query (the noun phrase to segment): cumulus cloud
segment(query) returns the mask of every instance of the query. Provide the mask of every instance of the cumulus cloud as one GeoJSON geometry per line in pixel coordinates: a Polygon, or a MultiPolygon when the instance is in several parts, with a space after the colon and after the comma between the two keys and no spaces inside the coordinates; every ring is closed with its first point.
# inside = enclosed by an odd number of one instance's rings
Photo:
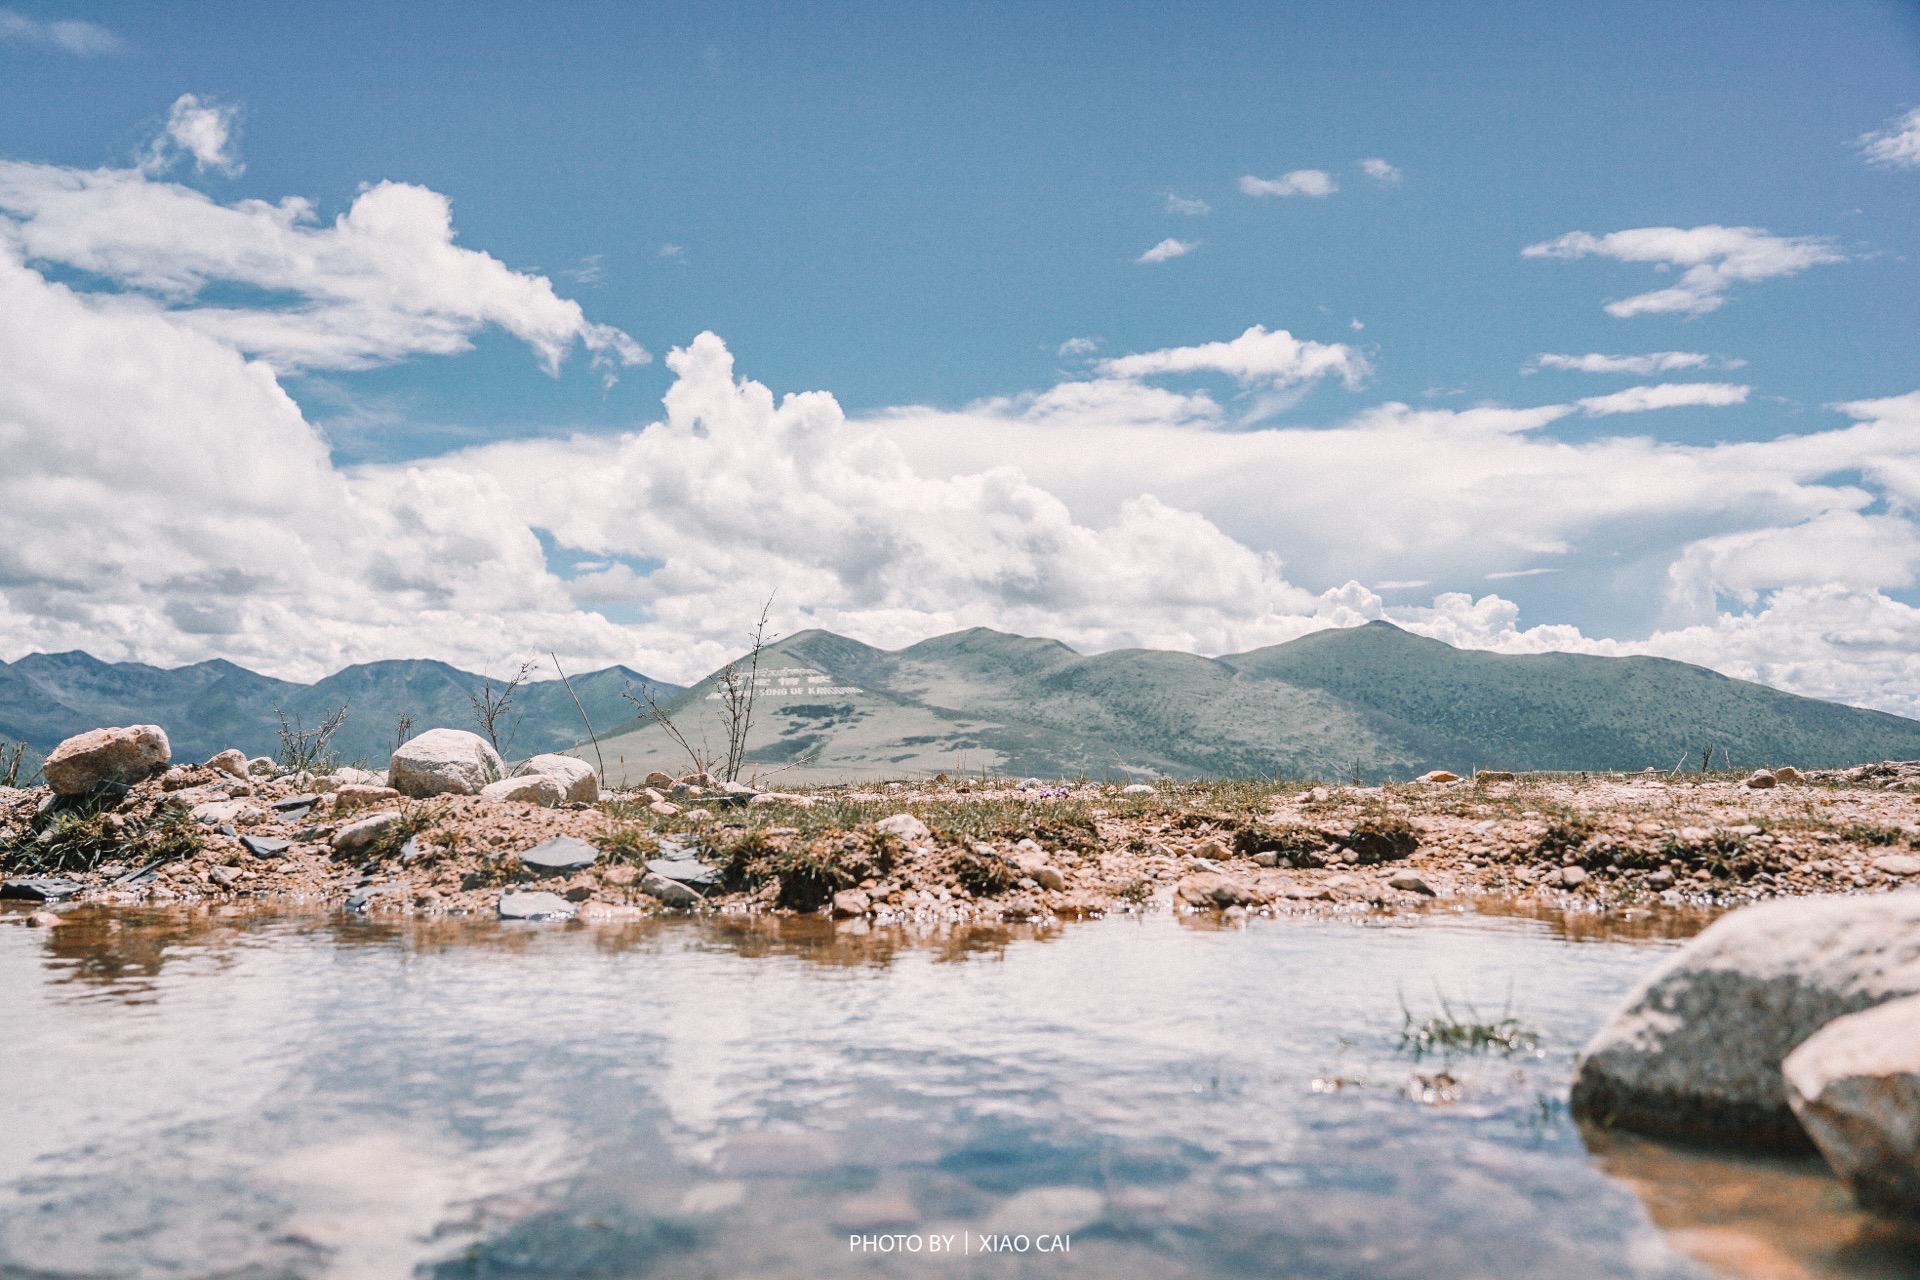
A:
{"type": "Polygon", "coordinates": [[[1249,174],[1240,178],[1239,187],[1244,194],[1255,197],[1303,195],[1313,197],[1327,197],[1339,189],[1335,180],[1325,171],[1314,169],[1302,169],[1289,172],[1276,179],[1263,179],[1249,174]]]}
{"type": "Polygon", "coordinates": [[[110,30],[95,23],[78,20],[41,21],[8,9],[0,9],[0,40],[57,49],[77,56],[92,56],[122,52],[126,43],[110,30]]]}
{"type": "Polygon", "coordinates": [[[1528,373],[1543,369],[1601,374],[1619,373],[1647,376],[1660,373],[1713,368],[1732,369],[1743,367],[1746,363],[1744,359],[1717,357],[1693,352],[1668,351],[1634,355],[1615,355],[1596,353],[1577,355],[1543,353],[1535,357],[1522,371],[1528,373]]]}
{"type": "Polygon", "coordinates": [[[1392,183],[1401,181],[1403,176],[1399,168],[1381,158],[1368,158],[1360,161],[1360,165],[1367,176],[1379,181],[1392,183]]]}
{"type": "Polygon", "coordinates": [[[1584,398],[1576,402],[1585,415],[1597,417],[1675,407],[1721,407],[1744,403],[1751,390],[1750,386],[1724,383],[1668,383],[1631,387],[1612,394],[1584,398]]]}
{"type": "Polygon", "coordinates": [[[1733,284],[1755,282],[1799,273],[1811,266],[1842,262],[1847,259],[1827,241],[1816,237],[1784,237],[1756,228],[1707,225],[1693,228],[1649,227],[1619,231],[1598,237],[1581,230],[1523,248],[1525,257],[1571,259],[1597,255],[1631,263],[1648,263],[1663,269],[1682,268],[1683,272],[1677,285],[1608,303],[1604,310],[1620,319],[1643,314],[1701,315],[1720,308],[1733,284]]]}
{"type": "Polygon", "coordinates": [[[1159,263],[1187,255],[1198,247],[1197,242],[1182,241],[1171,236],[1159,242],[1140,255],[1135,261],[1144,264],[1159,263]]]}
{"type": "Polygon", "coordinates": [[[1203,216],[1211,213],[1211,207],[1204,199],[1183,197],[1170,191],[1166,197],[1168,211],[1186,216],[1203,216]]]}
{"type": "MultiPolygon", "coordinates": [[[[294,310],[354,287],[399,315],[452,313],[564,354],[587,322],[484,254],[452,247],[441,199],[418,188],[374,187],[325,227],[293,203],[222,206],[144,177],[14,166],[0,173],[0,656],[81,646],[105,657],[177,662],[222,655],[274,673],[309,678],[352,661],[419,654],[494,669],[510,655],[553,650],[576,665],[620,661],[673,678],[696,678],[739,648],[741,623],[777,588],[781,631],[822,625],[888,646],[971,624],[1056,636],[1086,651],[1133,644],[1226,653],[1380,617],[1457,644],[1510,651],[1657,652],[1818,696],[1920,712],[1920,614],[1894,597],[1920,576],[1920,393],[1841,404],[1839,424],[1772,439],[1691,445],[1641,435],[1559,438],[1549,429],[1583,404],[1433,409],[1377,404],[1330,425],[1222,432],[1227,413],[1206,395],[1154,385],[1158,377],[1219,372],[1254,390],[1365,374],[1358,353],[1256,326],[1235,339],[1116,357],[1054,387],[946,411],[906,407],[851,421],[824,392],[782,396],[738,374],[721,339],[704,333],[673,353],[661,420],[624,433],[496,444],[401,465],[340,468],[248,336],[275,308],[262,303],[246,323],[206,320],[205,282],[296,280],[294,310]],[[1426,605],[1387,605],[1375,591],[1555,571],[1568,590],[1625,601],[1658,596],[1663,616],[1628,639],[1560,624],[1523,626],[1513,600],[1445,591],[1426,605]],[[95,292],[47,278],[37,263],[82,265],[107,285],[95,292]]],[[[368,348],[366,359],[424,349],[418,337],[368,348]]]]}
{"type": "Polygon", "coordinates": [[[1356,349],[1341,343],[1328,344],[1298,339],[1285,330],[1270,331],[1256,324],[1235,339],[1154,351],[1102,360],[1096,368],[1108,378],[1134,379],[1162,375],[1210,372],[1227,374],[1244,385],[1286,386],[1334,375],[1353,388],[1371,371],[1368,363],[1356,349]]]}
{"type": "Polygon", "coordinates": [[[578,303],[558,297],[546,278],[513,271],[488,254],[457,246],[447,197],[422,187],[385,181],[367,188],[330,224],[320,224],[311,203],[299,197],[223,205],[198,192],[136,170],[83,170],[0,161],[0,238],[28,261],[75,267],[109,279],[135,292],[92,295],[89,304],[103,308],[147,307],[283,370],[364,369],[416,354],[450,354],[467,350],[476,331],[493,324],[528,343],[551,373],[578,341],[606,368],[646,362],[647,352],[616,328],[587,321],[578,303]],[[194,305],[201,291],[214,284],[237,284],[294,296],[297,304],[274,308],[194,305]]]}
{"type": "Polygon", "coordinates": [[[1863,134],[1855,144],[1869,163],[1885,167],[1908,168],[1920,167],[1920,107],[1890,121],[1883,129],[1863,134]]]}
{"type": "Polygon", "coordinates": [[[216,171],[228,176],[238,176],[244,169],[237,152],[239,110],[237,106],[203,99],[193,94],[183,94],[172,104],[166,124],[149,146],[141,161],[141,168],[153,176],[162,173],[178,158],[184,156],[191,159],[197,172],[216,171]]]}

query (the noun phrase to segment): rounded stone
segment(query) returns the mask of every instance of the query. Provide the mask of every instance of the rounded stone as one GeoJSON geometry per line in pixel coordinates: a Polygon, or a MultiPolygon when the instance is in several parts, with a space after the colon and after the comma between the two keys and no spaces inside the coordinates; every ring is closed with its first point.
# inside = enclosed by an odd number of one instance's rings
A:
{"type": "Polygon", "coordinates": [[[64,740],[45,759],[41,771],[53,793],[63,797],[84,796],[109,785],[132,786],[165,769],[170,759],[170,746],[165,730],[153,724],[126,727],[100,728],[64,740]]]}
{"type": "Polygon", "coordinates": [[[410,739],[393,753],[389,765],[389,785],[408,796],[420,798],[443,794],[477,795],[490,783],[505,777],[505,764],[491,745],[476,733],[437,727],[410,739]]]}

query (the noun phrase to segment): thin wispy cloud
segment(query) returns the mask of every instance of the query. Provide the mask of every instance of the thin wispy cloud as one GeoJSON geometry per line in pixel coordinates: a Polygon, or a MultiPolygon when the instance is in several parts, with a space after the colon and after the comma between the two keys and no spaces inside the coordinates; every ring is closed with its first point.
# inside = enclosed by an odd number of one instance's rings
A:
{"type": "Polygon", "coordinates": [[[1497,581],[1524,578],[1555,573],[1560,571],[1553,568],[1537,567],[1521,570],[1517,570],[1494,572],[1484,575],[1484,581],[1497,581]]]}
{"type": "Polygon", "coordinates": [[[1524,374],[1544,369],[1597,374],[1626,374],[1641,376],[1692,370],[1741,368],[1747,363],[1744,359],[1715,356],[1698,352],[1667,351],[1632,355],[1591,353],[1578,355],[1541,353],[1521,369],[1524,374]]]}
{"type": "Polygon", "coordinates": [[[91,22],[75,20],[40,21],[10,9],[0,9],[0,40],[53,49],[78,56],[96,56],[121,52],[127,47],[125,41],[107,28],[91,22]]]}
{"type": "Polygon", "coordinates": [[[1097,351],[1102,340],[1097,337],[1072,337],[1058,346],[1057,353],[1060,357],[1077,357],[1090,355],[1097,351]]]}
{"type": "Polygon", "coordinates": [[[1581,399],[1575,402],[1587,416],[1598,417],[1676,407],[1722,407],[1745,403],[1752,389],[1745,385],[1721,383],[1668,383],[1633,387],[1611,394],[1581,399]]]}
{"type": "Polygon", "coordinates": [[[1645,314],[1701,315],[1719,309],[1732,285],[1794,275],[1812,266],[1846,261],[1846,257],[1823,238],[1779,236],[1760,228],[1707,225],[1693,228],[1653,227],[1624,230],[1598,236],[1580,230],[1523,248],[1522,255],[1531,258],[1576,259],[1592,255],[1684,271],[1676,285],[1608,303],[1604,309],[1619,319],[1645,314]]]}
{"type": "Polygon", "coordinates": [[[1175,193],[1169,192],[1166,197],[1167,211],[1186,216],[1203,216],[1211,213],[1211,207],[1204,199],[1183,197],[1175,193]]]}
{"type": "Polygon", "coordinates": [[[577,267],[561,273],[577,283],[588,285],[596,285],[602,280],[604,271],[604,254],[596,254],[584,256],[577,267]]]}
{"type": "Polygon", "coordinates": [[[1166,349],[1101,360],[1097,370],[1103,377],[1133,379],[1162,375],[1207,372],[1225,373],[1243,384],[1276,387],[1300,383],[1327,376],[1337,376],[1349,387],[1357,386],[1371,370],[1365,358],[1353,348],[1341,343],[1328,344],[1296,338],[1286,330],[1270,330],[1256,324],[1235,339],[1166,349]]]}
{"type": "Polygon", "coordinates": [[[661,245],[658,251],[658,255],[661,259],[680,261],[685,261],[688,252],[684,246],[671,243],[661,245]]]}
{"type": "Polygon", "coordinates": [[[1242,176],[1239,181],[1240,190],[1247,195],[1256,197],[1273,196],[1287,197],[1299,195],[1314,197],[1327,197],[1339,189],[1335,181],[1326,171],[1315,169],[1302,169],[1289,172],[1276,179],[1264,179],[1251,175],[1242,176]]]}
{"type": "Polygon", "coordinates": [[[1868,163],[1885,167],[1920,168],[1920,108],[1916,108],[1893,119],[1882,129],[1861,135],[1855,143],[1868,163]]]}
{"type": "Polygon", "coordinates": [[[1191,254],[1198,246],[1198,242],[1185,241],[1169,236],[1142,253],[1135,261],[1142,264],[1154,264],[1163,262],[1191,254]]]}
{"type": "Polygon", "coordinates": [[[1384,159],[1375,157],[1361,160],[1360,165],[1367,176],[1381,182],[1394,183],[1401,181],[1403,176],[1400,169],[1384,159]]]}

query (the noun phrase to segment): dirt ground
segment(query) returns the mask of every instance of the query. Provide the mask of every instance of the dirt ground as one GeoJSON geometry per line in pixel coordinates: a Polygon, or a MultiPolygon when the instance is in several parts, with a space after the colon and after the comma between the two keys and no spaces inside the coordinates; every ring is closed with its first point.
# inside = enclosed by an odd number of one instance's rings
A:
{"type": "Polygon", "coordinates": [[[459,795],[409,801],[363,778],[237,778],[206,767],[178,768],[136,787],[116,805],[41,813],[46,790],[0,791],[0,868],[8,878],[51,877],[79,885],[64,901],[123,904],[283,900],[375,913],[495,915],[504,890],[551,891],[584,920],[666,912],[821,913],[864,922],[1042,920],[1145,910],[1245,913],[1393,911],[1436,901],[1516,898],[1564,907],[1723,906],[1783,895],[1886,892],[1920,873],[1920,762],[1791,775],[1762,790],[1730,775],[1498,775],[1377,787],[1243,782],[1136,785],[966,780],[829,788],[748,798],[691,782],[550,809],[459,795]],[[542,876],[519,855],[560,834],[582,838],[599,851],[595,865],[567,876],[542,876]],[[697,858],[717,873],[694,901],[646,869],[660,859],[697,858]],[[375,814],[395,815],[360,846],[341,832],[375,814]],[[304,813],[271,807],[327,788],[304,813]],[[242,837],[289,842],[262,857],[242,837]]]}

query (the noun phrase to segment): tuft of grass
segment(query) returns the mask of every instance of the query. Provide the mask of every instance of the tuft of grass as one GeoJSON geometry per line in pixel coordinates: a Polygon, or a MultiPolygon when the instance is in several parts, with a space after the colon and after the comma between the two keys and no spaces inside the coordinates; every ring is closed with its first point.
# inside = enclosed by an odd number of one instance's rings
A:
{"type": "Polygon", "coordinates": [[[200,829],[185,813],[168,807],[148,823],[114,822],[111,814],[96,808],[82,807],[54,811],[36,830],[28,828],[0,846],[0,865],[10,874],[42,875],[73,872],[88,872],[111,861],[152,862],[189,858],[203,847],[200,829]]]}
{"type": "Polygon", "coordinates": [[[1403,1021],[1400,1036],[1400,1048],[1418,1060],[1430,1055],[1452,1056],[1496,1052],[1508,1056],[1536,1048],[1542,1039],[1540,1033],[1505,1010],[1497,1019],[1484,1019],[1470,1003],[1458,1013],[1444,996],[1439,996],[1440,1014],[1417,1020],[1402,999],[1403,1021]]]}

